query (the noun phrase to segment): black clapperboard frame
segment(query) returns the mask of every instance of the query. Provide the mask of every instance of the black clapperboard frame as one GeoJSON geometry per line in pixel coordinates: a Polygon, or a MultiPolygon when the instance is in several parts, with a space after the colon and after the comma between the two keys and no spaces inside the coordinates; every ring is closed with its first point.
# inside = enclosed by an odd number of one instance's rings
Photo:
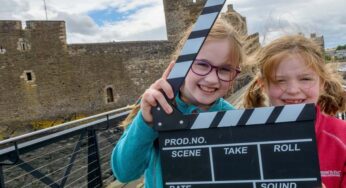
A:
{"type": "MultiPolygon", "coordinates": [[[[207,188],[211,187],[222,188],[305,188],[321,187],[321,182],[314,127],[315,113],[315,107],[312,103],[274,107],[269,107],[240,110],[234,110],[184,115],[178,110],[173,107],[174,111],[171,115],[167,115],[159,106],[152,110],[154,118],[154,127],[159,133],[159,143],[164,187],[173,188],[207,188]]],[[[175,94],[177,94],[191,66],[226,0],[208,0],[205,5],[174,66],[167,79],[172,87],[175,94]]]]}

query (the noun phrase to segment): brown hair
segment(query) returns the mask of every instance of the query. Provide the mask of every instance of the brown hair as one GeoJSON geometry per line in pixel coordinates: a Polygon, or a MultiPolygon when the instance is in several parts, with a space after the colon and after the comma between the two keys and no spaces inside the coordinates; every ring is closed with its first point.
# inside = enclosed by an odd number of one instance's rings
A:
{"type": "Polygon", "coordinates": [[[321,92],[317,103],[325,114],[333,115],[346,110],[346,97],[343,90],[340,76],[326,65],[324,61],[324,57],[319,46],[315,42],[300,35],[294,35],[292,36],[285,36],[275,40],[260,50],[257,55],[257,67],[259,71],[247,90],[244,97],[244,107],[248,108],[265,106],[265,96],[263,92],[263,87],[258,86],[258,82],[263,82],[268,83],[274,79],[272,74],[277,68],[277,67],[282,60],[293,55],[297,55],[303,59],[307,66],[311,68],[319,75],[320,79],[324,85],[324,90],[321,92]]]}
{"type": "Polygon", "coordinates": [[[230,43],[231,49],[229,55],[230,53],[230,62],[234,63],[238,67],[243,64],[244,60],[244,53],[243,49],[242,42],[240,42],[244,40],[242,35],[239,34],[237,30],[230,25],[230,23],[221,18],[218,18],[214,24],[208,36],[206,41],[216,39],[227,39],[230,43]]]}
{"type": "Polygon", "coordinates": [[[119,125],[120,128],[125,129],[126,129],[128,125],[132,122],[135,116],[136,116],[140,109],[140,104],[135,104],[131,106],[131,110],[129,114],[119,125]]]}
{"type": "MultiPolygon", "coordinates": [[[[241,41],[243,39],[233,27],[227,22],[221,18],[218,18],[214,24],[206,40],[221,39],[228,39],[231,45],[230,58],[230,62],[234,63],[237,67],[238,67],[243,64],[244,60],[244,54],[241,41]]],[[[136,102],[138,103],[132,106],[132,110],[125,120],[120,123],[120,127],[125,129],[132,121],[140,109],[140,102],[136,102]]],[[[192,29],[192,27],[190,27],[187,31],[182,39],[178,44],[178,46],[175,53],[173,53],[172,57],[176,60],[178,53],[187,39],[192,29]]]]}
{"type": "MultiPolygon", "coordinates": [[[[225,18],[219,17],[215,22],[212,28],[207,37],[206,41],[218,39],[226,39],[230,42],[231,46],[230,55],[230,62],[235,63],[235,65],[239,67],[240,66],[244,63],[245,58],[242,41],[246,40],[244,35],[240,34],[240,30],[237,29],[233,27],[230,23],[225,20],[225,18]]],[[[172,59],[177,59],[180,51],[187,39],[193,28],[192,26],[187,29],[187,30],[182,38],[179,42],[175,51],[172,55],[172,59]]]]}

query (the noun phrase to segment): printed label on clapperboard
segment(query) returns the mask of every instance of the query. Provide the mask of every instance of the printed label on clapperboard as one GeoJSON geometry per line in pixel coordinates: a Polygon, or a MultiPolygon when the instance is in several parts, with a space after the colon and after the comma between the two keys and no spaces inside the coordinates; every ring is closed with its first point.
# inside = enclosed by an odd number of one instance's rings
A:
{"type": "Polygon", "coordinates": [[[250,128],[215,129],[190,131],[189,133],[184,132],[184,137],[180,131],[165,133],[160,137],[161,149],[162,149],[161,156],[167,165],[162,165],[165,172],[166,187],[173,188],[202,187],[224,187],[255,188],[311,188],[312,184],[318,186],[317,181],[318,174],[314,165],[317,160],[315,156],[310,156],[314,141],[311,137],[304,135],[312,135],[306,133],[304,126],[294,126],[290,125],[285,128],[282,126],[278,129],[274,127],[254,126],[250,128]]]}

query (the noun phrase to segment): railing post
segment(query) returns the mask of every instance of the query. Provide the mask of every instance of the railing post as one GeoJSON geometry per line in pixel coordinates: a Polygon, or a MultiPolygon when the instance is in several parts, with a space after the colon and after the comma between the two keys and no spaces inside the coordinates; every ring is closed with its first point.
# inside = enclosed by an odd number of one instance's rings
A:
{"type": "Polygon", "coordinates": [[[3,165],[0,165],[0,188],[5,188],[4,178],[3,171],[3,165]]]}
{"type": "Polygon", "coordinates": [[[69,162],[66,169],[64,174],[63,177],[63,178],[60,183],[60,187],[64,187],[66,182],[68,178],[70,173],[73,166],[78,153],[80,152],[81,142],[84,137],[86,132],[83,131],[81,134],[79,139],[76,145],[75,146],[69,162]]]}
{"type": "Polygon", "coordinates": [[[97,138],[96,130],[95,129],[92,129],[88,130],[88,188],[102,187],[102,178],[100,162],[98,145],[97,138]]]}

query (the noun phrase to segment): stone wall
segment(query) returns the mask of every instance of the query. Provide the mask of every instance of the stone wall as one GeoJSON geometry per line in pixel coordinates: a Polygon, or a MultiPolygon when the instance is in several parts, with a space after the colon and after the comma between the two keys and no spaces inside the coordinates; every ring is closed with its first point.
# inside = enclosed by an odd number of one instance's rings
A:
{"type": "MultiPolygon", "coordinates": [[[[182,0],[178,1],[164,0],[168,40],[164,41],[120,42],[84,44],[66,44],[66,37],[65,21],[26,21],[27,28],[21,29],[21,21],[0,21],[0,78],[2,82],[0,86],[0,126],[26,125],[35,120],[64,118],[73,114],[79,114],[90,115],[125,106],[134,103],[139,96],[154,81],[160,77],[164,69],[172,59],[171,54],[176,51],[177,42],[180,41],[185,31],[197,18],[205,1],[182,0]]],[[[258,39],[254,43],[258,43],[258,39]]]]}

